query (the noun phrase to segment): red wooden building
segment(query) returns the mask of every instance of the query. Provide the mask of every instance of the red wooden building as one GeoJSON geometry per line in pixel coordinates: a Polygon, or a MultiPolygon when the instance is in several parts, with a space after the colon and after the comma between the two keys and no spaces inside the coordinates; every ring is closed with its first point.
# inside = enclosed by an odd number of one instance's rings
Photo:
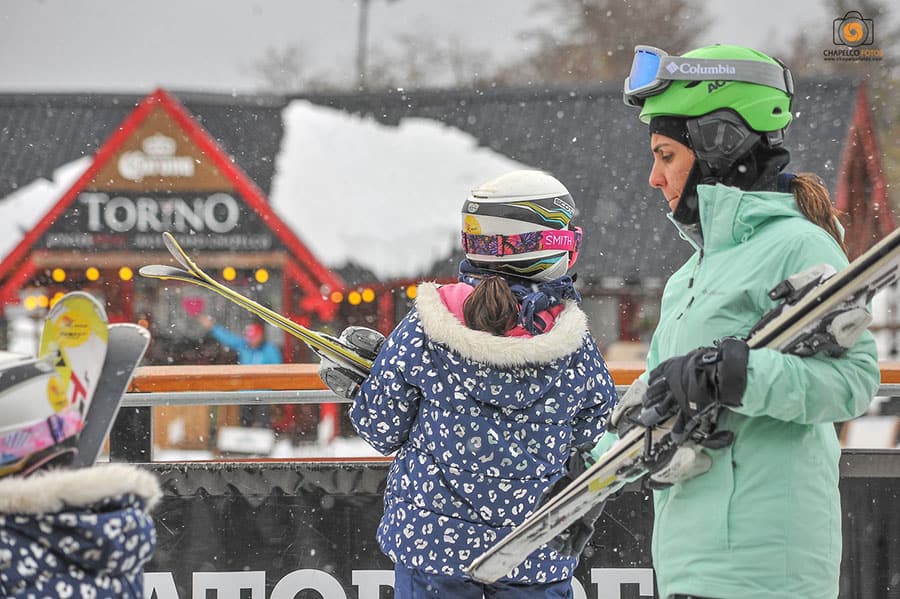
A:
{"type": "MultiPolygon", "coordinates": [[[[142,279],[135,274],[143,264],[174,263],[162,244],[161,232],[169,230],[204,267],[235,288],[304,325],[333,321],[338,308],[331,295],[345,291],[342,278],[322,265],[271,209],[264,195],[177,100],[160,89],[140,102],[96,153],[90,166],[0,264],[0,304],[11,304],[30,298],[35,311],[46,307],[57,295],[72,289],[85,289],[105,301],[110,321],[145,322],[157,340],[167,340],[167,350],[158,346],[153,361],[162,361],[161,351],[177,361],[217,361],[214,346],[204,350],[190,313],[202,309],[235,329],[251,318],[246,312],[204,291],[142,279]]],[[[297,343],[284,343],[283,352],[287,362],[299,358],[297,343]]]]}

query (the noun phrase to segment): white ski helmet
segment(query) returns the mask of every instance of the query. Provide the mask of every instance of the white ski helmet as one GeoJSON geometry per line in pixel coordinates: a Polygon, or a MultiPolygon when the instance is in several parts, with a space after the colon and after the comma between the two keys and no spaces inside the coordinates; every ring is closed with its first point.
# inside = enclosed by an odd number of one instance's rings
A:
{"type": "Polygon", "coordinates": [[[38,467],[44,462],[73,451],[71,447],[84,425],[82,410],[78,405],[66,405],[66,390],[58,377],[55,365],[58,356],[54,353],[41,358],[4,359],[2,364],[3,380],[8,385],[0,396],[0,477],[38,467]],[[47,401],[56,397],[59,401],[47,401]]]}
{"type": "Polygon", "coordinates": [[[470,193],[462,209],[462,246],[468,260],[479,268],[537,281],[546,281],[562,277],[575,262],[582,235],[580,227],[571,227],[571,221],[576,213],[576,207],[566,187],[553,176],[539,170],[517,170],[505,174],[481,185],[470,193]]]}

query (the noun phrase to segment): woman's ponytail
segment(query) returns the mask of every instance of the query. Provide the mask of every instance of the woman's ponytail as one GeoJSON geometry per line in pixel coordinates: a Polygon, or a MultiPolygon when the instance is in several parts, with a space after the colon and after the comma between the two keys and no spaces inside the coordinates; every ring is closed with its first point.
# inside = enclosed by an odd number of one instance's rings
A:
{"type": "Polygon", "coordinates": [[[481,280],[465,301],[463,307],[463,315],[467,326],[471,329],[485,331],[493,335],[502,336],[516,325],[519,309],[519,303],[503,277],[491,276],[481,280]]]}
{"type": "Polygon", "coordinates": [[[806,218],[828,232],[837,242],[844,252],[848,255],[848,249],[843,239],[840,231],[838,217],[840,213],[836,210],[831,202],[828,191],[819,177],[811,173],[798,173],[790,183],[789,188],[794,196],[799,208],[806,218]]]}

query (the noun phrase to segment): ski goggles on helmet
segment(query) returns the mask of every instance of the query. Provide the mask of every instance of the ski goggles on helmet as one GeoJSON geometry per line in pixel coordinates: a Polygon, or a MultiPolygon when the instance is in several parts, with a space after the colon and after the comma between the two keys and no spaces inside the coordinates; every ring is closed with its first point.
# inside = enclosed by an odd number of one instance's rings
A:
{"type": "Polygon", "coordinates": [[[541,251],[556,250],[569,252],[569,259],[567,268],[571,268],[577,260],[581,241],[583,236],[583,231],[581,227],[576,226],[570,229],[534,231],[511,235],[486,235],[462,233],[462,246],[465,253],[486,256],[503,257],[541,251]]]}
{"type": "Polygon", "coordinates": [[[623,100],[626,105],[639,107],[643,105],[646,98],[660,94],[675,80],[695,81],[737,81],[771,87],[793,96],[794,92],[793,80],[789,69],[781,63],[777,65],[764,61],[691,58],[669,55],[664,51],[651,46],[637,45],[630,72],[624,83],[623,100]]]}

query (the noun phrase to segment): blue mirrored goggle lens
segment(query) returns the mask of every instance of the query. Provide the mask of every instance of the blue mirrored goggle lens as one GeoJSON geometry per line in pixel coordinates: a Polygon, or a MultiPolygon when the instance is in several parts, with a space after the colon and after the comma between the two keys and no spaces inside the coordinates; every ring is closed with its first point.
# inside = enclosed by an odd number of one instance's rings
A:
{"type": "Polygon", "coordinates": [[[644,50],[637,50],[634,57],[628,81],[629,91],[637,90],[646,86],[656,80],[660,62],[660,55],[644,50]]]}

